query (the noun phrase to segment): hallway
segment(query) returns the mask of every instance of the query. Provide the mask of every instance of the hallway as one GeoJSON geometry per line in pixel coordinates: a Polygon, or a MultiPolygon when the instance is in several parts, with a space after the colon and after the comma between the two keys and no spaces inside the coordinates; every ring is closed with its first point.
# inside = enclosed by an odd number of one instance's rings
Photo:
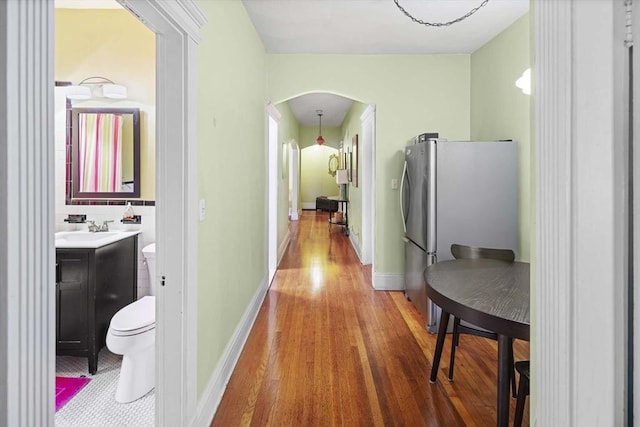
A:
{"type": "MultiPolygon", "coordinates": [[[[291,240],[222,399],[212,426],[284,425],[325,426],[331,425],[398,426],[428,425],[432,426],[495,425],[497,344],[489,340],[463,335],[456,356],[456,375],[454,383],[447,380],[450,340],[446,341],[436,385],[430,384],[428,376],[436,337],[426,332],[419,314],[400,292],[373,291],[369,269],[361,265],[347,237],[336,228],[327,231],[327,213],[304,211],[299,221],[292,223],[291,240]]],[[[517,341],[515,346],[516,360],[528,358],[529,343],[517,341]]],[[[523,424],[528,426],[528,403],[523,424]]],[[[512,400],[511,417],[515,406],[512,400]]]]}

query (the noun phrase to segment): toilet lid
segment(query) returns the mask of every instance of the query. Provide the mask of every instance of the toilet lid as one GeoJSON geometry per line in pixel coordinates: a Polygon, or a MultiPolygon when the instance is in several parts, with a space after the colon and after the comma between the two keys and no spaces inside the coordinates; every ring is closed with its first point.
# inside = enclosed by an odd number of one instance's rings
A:
{"type": "Polygon", "coordinates": [[[155,323],[155,296],[146,296],[120,309],[112,318],[110,324],[110,328],[115,331],[125,332],[132,331],[150,326],[155,323]]]}

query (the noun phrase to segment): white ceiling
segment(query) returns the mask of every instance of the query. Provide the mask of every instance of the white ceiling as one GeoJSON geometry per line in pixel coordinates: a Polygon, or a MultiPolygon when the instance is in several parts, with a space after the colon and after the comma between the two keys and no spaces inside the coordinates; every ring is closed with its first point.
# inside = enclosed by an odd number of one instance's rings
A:
{"type": "MultiPolygon", "coordinates": [[[[398,9],[393,0],[241,0],[268,53],[397,54],[439,54],[472,53],[502,31],[529,10],[529,0],[490,0],[473,15],[461,22],[445,27],[427,27],[413,22],[398,9]]],[[[323,126],[340,126],[353,101],[340,96],[324,94],[308,94],[288,101],[293,113],[301,125],[318,125],[317,109],[323,110],[323,126]]],[[[418,19],[431,22],[446,22],[457,18],[482,4],[484,0],[398,0],[401,6],[418,19]]],[[[57,8],[122,8],[115,0],[54,0],[57,8]]]]}
{"type": "MultiPolygon", "coordinates": [[[[466,20],[447,27],[427,27],[413,22],[398,9],[393,0],[242,0],[257,31],[269,53],[325,53],[348,54],[427,54],[472,53],[506,28],[529,10],[529,0],[491,0],[466,20]]],[[[445,22],[458,18],[483,3],[483,0],[398,0],[401,6],[417,18],[432,22],[445,22]]]]}
{"type": "Polygon", "coordinates": [[[346,98],[336,95],[324,93],[308,94],[294,98],[288,101],[292,111],[300,124],[310,126],[319,124],[319,120],[317,110],[323,110],[322,122],[323,126],[340,126],[353,102],[351,99],[346,98]]]}
{"type": "MultiPolygon", "coordinates": [[[[272,53],[365,54],[470,54],[490,40],[527,12],[529,8],[529,0],[490,0],[473,15],[461,22],[445,27],[428,27],[413,22],[398,9],[393,0],[242,0],[267,52],[272,53]]],[[[324,109],[323,124],[330,126],[340,126],[352,102],[340,96],[325,94],[308,94],[289,101],[292,111],[301,124],[308,125],[318,124],[317,109],[324,109]]],[[[447,22],[464,15],[481,4],[484,0],[398,0],[401,6],[418,19],[431,22],[447,22]]]]}
{"type": "Polygon", "coordinates": [[[122,9],[122,6],[114,0],[55,0],[55,8],[85,9],[122,9]]]}

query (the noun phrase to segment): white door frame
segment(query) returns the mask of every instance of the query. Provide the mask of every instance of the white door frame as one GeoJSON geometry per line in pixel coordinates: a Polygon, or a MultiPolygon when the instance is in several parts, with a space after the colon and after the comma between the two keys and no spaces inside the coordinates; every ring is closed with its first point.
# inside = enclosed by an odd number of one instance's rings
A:
{"type": "Polygon", "coordinates": [[[362,133],[362,139],[360,145],[362,156],[361,164],[362,174],[361,189],[362,187],[362,224],[361,261],[363,265],[372,264],[372,277],[375,270],[374,260],[375,235],[374,231],[375,217],[375,154],[376,134],[375,130],[376,116],[375,104],[369,104],[360,117],[362,133]]]}
{"type": "Polygon", "coordinates": [[[27,2],[16,0],[0,1],[0,117],[0,385],[0,426],[52,426],[54,417],[55,337],[55,298],[54,201],[54,81],[53,64],[54,14],[52,1],[27,2]]]}
{"type": "Polygon", "coordinates": [[[290,196],[291,204],[289,216],[292,221],[295,221],[299,219],[299,159],[300,153],[298,144],[295,140],[291,140],[289,144],[289,168],[290,196]]]}
{"type": "Polygon", "coordinates": [[[536,195],[535,254],[533,269],[534,290],[532,344],[533,371],[531,425],[554,426],[625,425],[625,324],[624,320],[625,272],[625,234],[619,224],[624,223],[625,164],[621,152],[624,141],[624,69],[622,57],[624,25],[624,1],[596,1],[568,0],[535,2],[534,12],[535,58],[534,78],[536,195]]]}
{"type": "MultiPolygon", "coordinates": [[[[0,135],[10,143],[0,145],[0,164],[5,172],[0,177],[0,199],[6,202],[0,212],[0,229],[6,238],[0,246],[0,320],[0,382],[15,385],[15,392],[0,391],[0,425],[51,426],[54,422],[55,331],[54,267],[53,220],[54,215],[53,70],[53,2],[28,2],[10,0],[0,3],[0,26],[6,29],[0,36],[0,135]]],[[[164,267],[156,274],[167,279],[158,293],[156,341],[157,350],[156,426],[186,425],[195,414],[197,361],[196,312],[197,261],[196,152],[195,55],[198,31],[206,20],[191,0],[120,0],[121,4],[133,12],[158,35],[157,40],[157,220],[158,264],[164,267]]]]}
{"type": "Polygon", "coordinates": [[[156,426],[187,425],[195,415],[197,400],[197,268],[198,264],[197,241],[198,210],[197,197],[196,79],[196,53],[200,27],[206,23],[206,18],[192,0],[118,0],[156,34],[156,94],[157,98],[156,127],[156,223],[157,261],[156,282],[161,285],[156,290],[156,426]]]}
{"type": "Polygon", "coordinates": [[[268,212],[266,220],[268,265],[267,264],[268,276],[268,283],[270,284],[276,272],[278,261],[278,189],[279,177],[278,170],[279,146],[278,142],[279,136],[279,123],[281,119],[281,115],[277,109],[272,103],[268,103],[266,109],[266,134],[267,140],[265,146],[267,162],[267,174],[268,190],[266,196],[266,204],[268,207],[268,212]]]}

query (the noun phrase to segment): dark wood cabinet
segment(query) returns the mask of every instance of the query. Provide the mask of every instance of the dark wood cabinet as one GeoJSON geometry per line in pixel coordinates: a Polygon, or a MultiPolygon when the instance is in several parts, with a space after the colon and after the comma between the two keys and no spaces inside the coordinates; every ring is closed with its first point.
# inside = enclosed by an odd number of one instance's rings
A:
{"type": "Polygon", "coordinates": [[[138,247],[137,234],[121,240],[98,248],[57,248],[56,253],[56,355],[87,356],[89,372],[93,375],[97,370],[97,354],[104,346],[109,323],[114,314],[123,307],[137,299],[137,265],[138,247]]]}

